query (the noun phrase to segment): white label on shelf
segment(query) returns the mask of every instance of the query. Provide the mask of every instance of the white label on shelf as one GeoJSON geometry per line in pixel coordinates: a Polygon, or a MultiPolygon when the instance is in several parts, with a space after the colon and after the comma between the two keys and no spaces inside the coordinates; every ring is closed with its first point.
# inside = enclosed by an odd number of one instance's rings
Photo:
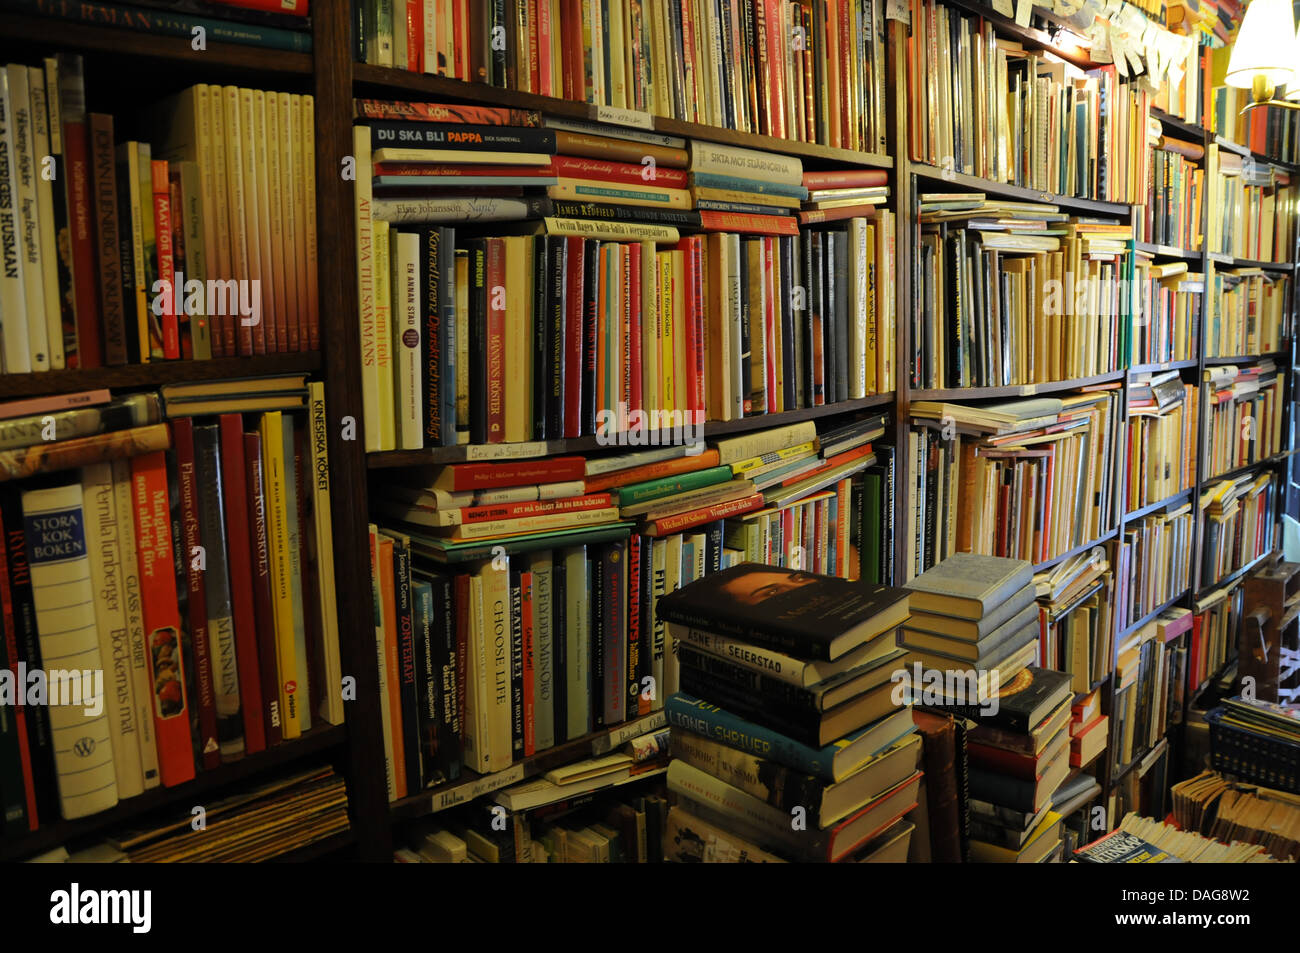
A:
{"type": "Polygon", "coordinates": [[[648,112],[597,104],[594,109],[594,119],[599,122],[603,122],[649,130],[654,128],[652,115],[648,112]]]}
{"type": "Polygon", "coordinates": [[[509,768],[493,774],[487,775],[469,784],[458,784],[444,791],[434,793],[430,803],[430,813],[436,813],[466,802],[498,789],[525,779],[528,775],[525,762],[519,762],[509,768]]]}
{"type": "Polygon", "coordinates": [[[666,713],[662,710],[650,714],[637,721],[620,726],[603,735],[592,740],[592,756],[603,755],[632,739],[662,727],[666,724],[666,713]]]}
{"type": "Polygon", "coordinates": [[[465,451],[465,460],[470,461],[484,461],[528,458],[544,456],[558,450],[545,441],[532,441],[532,442],[468,445],[465,451]]]}

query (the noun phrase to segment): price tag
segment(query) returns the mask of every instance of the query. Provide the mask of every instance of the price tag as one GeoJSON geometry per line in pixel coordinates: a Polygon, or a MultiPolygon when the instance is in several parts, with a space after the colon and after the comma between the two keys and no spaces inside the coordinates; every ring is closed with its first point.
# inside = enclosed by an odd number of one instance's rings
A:
{"type": "Polygon", "coordinates": [[[596,121],[626,126],[648,130],[653,130],[653,118],[651,114],[646,112],[603,105],[596,105],[594,111],[594,117],[596,121]]]}

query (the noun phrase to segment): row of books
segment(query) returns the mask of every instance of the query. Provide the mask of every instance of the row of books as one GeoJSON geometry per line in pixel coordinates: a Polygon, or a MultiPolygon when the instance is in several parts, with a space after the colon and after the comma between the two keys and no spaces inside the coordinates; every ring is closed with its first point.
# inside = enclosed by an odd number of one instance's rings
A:
{"type": "Polygon", "coordinates": [[[1271,551],[1273,545],[1276,499],[1277,493],[1272,472],[1247,473],[1234,479],[1208,483],[1202,491],[1200,502],[1201,538],[1199,581],[1200,588],[1207,588],[1271,551]]]}
{"type": "Polygon", "coordinates": [[[1187,678],[1188,698],[1194,697],[1210,679],[1221,673],[1229,661],[1237,657],[1238,633],[1242,625],[1244,588],[1240,581],[1213,591],[1195,601],[1193,624],[1188,646],[1187,678]]]}
{"type": "Polygon", "coordinates": [[[1259,109],[1242,112],[1251,103],[1251,90],[1226,86],[1224,82],[1231,47],[1213,50],[1213,86],[1209,92],[1211,100],[1206,117],[1209,121],[1206,125],[1211,131],[1229,141],[1249,149],[1252,154],[1293,163],[1300,157],[1300,126],[1292,111],[1284,109],[1259,109]]]}
{"type": "Polygon", "coordinates": [[[1206,413],[1201,441],[1203,473],[1209,476],[1219,475],[1243,466],[1268,459],[1284,449],[1283,423],[1285,412],[1283,397],[1284,378],[1272,362],[1267,360],[1251,365],[1224,365],[1205,369],[1205,401],[1206,413]]]}
{"type": "Polygon", "coordinates": [[[1269,789],[1237,784],[1229,781],[1216,771],[1208,770],[1171,787],[1173,819],[1186,831],[1199,832],[1222,842],[1259,845],[1279,860],[1296,860],[1300,855],[1300,809],[1287,794],[1269,789]]]}
{"type": "Polygon", "coordinates": [[[313,349],[319,347],[315,264],[314,125],[312,97],[219,86],[197,86],[154,108],[151,121],[162,137],[160,142],[116,141],[112,115],[86,112],[82,62],[77,55],[63,54],[45,59],[42,69],[15,63],[0,71],[0,177],[14,197],[14,227],[3,232],[5,258],[14,263],[0,280],[0,308],[7,316],[0,341],[4,372],[14,373],[313,349]]]}
{"type": "Polygon", "coordinates": [[[907,573],[917,575],[955,552],[970,552],[1043,562],[1104,535],[1117,520],[1115,435],[1120,411],[1117,389],[1106,384],[1063,398],[1040,398],[979,407],[918,400],[911,405],[912,417],[929,425],[909,429],[909,505],[907,515],[907,573]]]}
{"type": "Polygon", "coordinates": [[[1040,633],[1037,664],[1041,667],[1069,674],[1072,691],[1084,693],[1110,674],[1113,666],[1115,621],[1119,612],[1115,602],[1116,576],[1122,574],[1124,566],[1122,553],[1117,557],[1111,543],[1063,561],[1056,566],[1036,574],[1034,580],[1040,633]]]}
{"type": "Polygon", "coordinates": [[[391,751],[390,795],[394,798],[458,777],[463,764],[478,772],[501,771],[517,760],[595,730],[659,709],[678,683],[676,651],[654,611],[659,598],[682,585],[745,561],[845,576],[882,565],[868,550],[880,546],[883,494],[866,495],[868,470],[882,484],[891,463],[877,465],[870,440],[885,433],[882,417],[818,435],[810,423],[729,439],[693,455],[683,447],[605,457],[449,465],[423,485],[386,484],[371,507],[377,652],[384,661],[385,737],[391,751]],[[464,702],[445,686],[465,684],[464,702]],[[513,647],[510,655],[488,651],[493,645],[513,647]]]}
{"type": "Polygon", "coordinates": [[[885,152],[885,5],[877,0],[834,0],[830,4],[776,0],[739,0],[730,4],[693,0],[665,3],[636,0],[526,0],[478,4],[457,0],[362,0],[358,3],[357,56],[360,61],[641,113],[866,152],[885,152]]]}
{"type": "Polygon", "coordinates": [[[1111,746],[1112,776],[1157,747],[1163,741],[1176,695],[1174,686],[1182,683],[1185,677],[1185,655],[1177,651],[1184,641],[1181,637],[1191,627],[1191,612],[1174,607],[1133,633],[1118,648],[1111,722],[1112,740],[1111,746]]]}
{"type": "Polygon", "coordinates": [[[1178,370],[1159,373],[1143,373],[1130,379],[1127,431],[1127,507],[1129,511],[1162,501],[1191,486],[1195,478],[1198,388],[1182,381],[1178,370]]]}
{"type": "Polygon", "coordinates": [[[1111,372],[1119,367],[1122,326],[1128,322],[1131,257],[1128,252],[1132,231],[1129,225],[1071,221],[1054,206],[1023,202],[990,201],[980,194],[922,195],[921,239],[916,270],[918,298],[914,327],[913,383],[917,387],[1001,386],[1071,379],[1111,372]]]}
{"type": "Polygon", "coordinates": [[[1194,516],[1190,501],[1168,507],[1165,511],[1150,514],[1125,526],[1118,555],[1122,581],[1118,588],[1117,609],[1121,627],[1126,628],[1188,590],[1192,577],[1194,516]]]}
{"type": "Polygon", "coordinates": [[[107,673],[109,685],[82,686],[83,703],[30,703],[7,722],[2,773],[7,825],[34,830],[45,820],[94,814],[153,787],[180,785],[206,770],[300,736],[319,722],[341,724],[340,666],[335,608],[324,386],[299,380],[278,409],[243,417],[236,392],[174,400],[144,393],[95,409],[103,429],[143,420],[152,423],[31,447],[60,471],[45,484],[7,491],[2,505],[7,567],[0,574],[6,636],[1,664],[12,671],[45,669],[52,688],[63,665],[107,673]],[[162,424],[160,406],[172,420],[162,424]]]}
{"type": "Polygon", "coordinates": [[[1153,256],[1139,250],[1134,255],[1136,293],[1137,299],[1129,344],[1128,362],[1129,366],[1195,360],[1199,352],[1201,317],[1204,306],[1205,277],[1203,273],[1189,271],[1187,263],[1182,261],[1155,261],[1153,256]]]}
{"type": "Polygon", "coordinates": [[[1211,357],[1235,357],[1241,355],[1271,354],[1281,350],[1293,324],[1290,317],[1291,279],[1289,275],[1248,268],[1215,270],[1206,334],[1206,356],[1211,357]]]}
{"type": "Polygon", "coordinates": [[[1243,259],[1270,261],[1287,261],[1292,254],[1296,238],[1294,190],[1290,188],[1289,175],[1266,163],[1262,163],[1212,144],[1209,159],[1211,172],[1207,245],[1209,251],[1243,259]]]}
{"type": "Polygon", "coordinates": [[[1196,143],[1188,143],[1161,135],[1152,142],[1150,169],[1151,177],[1141,204],[1144,209],[1135,219],[1138,240],[1188,251],[1197,251],[1201,248],[1204,230],[1202,202],[1205,196],[1204,168],[1196,163],[1204,158],[1204,147],[1196,143]]]}
{"type": "Polygon", "coordinates": [[[1027,50],[1015,40],[998,36],[993,21],[948,8],[941,0],[915,0],[910,5],[912,32],[907,52],[907,70],[911,158],[940,168],[1059,195],[1141,205],[1149,181],[1147,143],[1151,93],[1124,79],[1113,64],[1085,72],[1050,55],[1027,50]]]}

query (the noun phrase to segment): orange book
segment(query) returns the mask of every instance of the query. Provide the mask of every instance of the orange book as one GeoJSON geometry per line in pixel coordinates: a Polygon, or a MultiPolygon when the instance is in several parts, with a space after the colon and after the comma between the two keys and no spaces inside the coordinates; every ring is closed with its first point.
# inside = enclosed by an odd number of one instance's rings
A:
{"type": "Polygon", "coordinates": [[[613,488],[686,473],[719,465],[718,450],[710,448],[695,455],[688,455],[645,465],[588,477],[584,481],[585,493],[601,492],[613,488]]]}
{"type": "Polygon", "coordinates": [[[764,504],[764,495],[760,492],[734,500],[662,518],[646,524],[643,533],[652,536],[662,536],[677,533],[694,527],[762,508],[764,504]]]}
{"type": "Polygon", "coordinates": [[[380,535],[378,542],[377,558],[379,588],[384,635],[384,663],[387,674],[388,693],[393,749],[392,767],[397,798],[403,798],[408,793],[404,752],[399,663],[393,558],[393,539],[380,535]]]}
{"type": "Polygon", "coordinates": [[[147,664],[154,693],[152,701],[161,780],[167,788],[191,780],[196,777],[191,738],[176,578],[173,559],[168,481],[164,452],[159,451],[132,458],[131,465],[135,507],[134,514],[147,664]]]}

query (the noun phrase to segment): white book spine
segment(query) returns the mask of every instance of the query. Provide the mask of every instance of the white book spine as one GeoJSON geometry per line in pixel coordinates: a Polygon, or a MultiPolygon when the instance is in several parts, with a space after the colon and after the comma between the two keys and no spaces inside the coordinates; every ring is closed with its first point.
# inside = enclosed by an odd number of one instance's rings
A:
{"type": "Polygon", "coordinates": [[[47,690],[72,688],[79,697],[48,698],[52,738],[62,815],[66,820],[84,817],[116,806],[118,798],[109,713],[103,693],[103,664],[98,640],[94,605],[95,595],[86,543],[81,486],[76,484],[22,492],[24,526],[42,659],[47,677],[47,690]],[[68,678],[50,678],[52,672],[68,673],[68,678]],[[95,684],[95,672],[99,675],[98,691],[95,684]]]}
{"type": "Polygon", "coordinates": [[[554,727],[554,680],[552,666],[554,647],[553,565],[551,552],[547,551],[533,556],[529,564],[533,577],[534,619],[534,682],[533,687],[535,734],[535,750],[539,752],[551,747],[556,743],[554,727]]]}
{"type": "Polygon", "coordinates": [[[50,369],[45,301],[45,279],[42,258],[37,188],[37,166],[44,154],[34,152],[34,126],[28,67],[11,64],[8,68],[14,151],[13,179],[17,186],[13,199],[19,233],[19,247],[22,259],[29,360],[33,371],[45,371],[50,369]]]}
{"type": "Polygon", "coordinates": [[[438,5],[437,0],[422,0],[423,32],[423,48],[422,71],[429,74],[438,73],[438,33],[437,26],[439,19],[437,9],[438,5]]]}
{"type": "Polygon", "coordinates": [[[37,204],[45,330],[50,369],[63,369],[65,365],[61,312],[59,298],[57,250],[53,207],[54,167],[52,162],[47,166],[44,158],[51,155],[50,126],[44,70],[31,66],[28,71],[32,115],[33,153],[37,158],[36,180],[37,204]]]}
{"type": "Polygon", "coordinates": [[[370,147],[370,130],[364,126],[355,126],[354,131],[356,224],[361,366],[361,382],[364,417],[364,444],[367,452],[379,451],[381,431],[379,420],[380,395],[375,313],[374,238],[373,234],[370,147]]]}
{"type": "MultiPolygon", "coordinates": [[[[243,154],[247,145],[242,137],[252,131],[242,129],[238,87],[226,86],[221,89],[220,101],[224,120],[223,133],[225,138],[229,232],[232,277],[238,280],[250,279],[249,248],[245,211],[248,200],[244,171],[243,154]]],[[[236,346],[243,351],[236,333],[236,346]]]]}
{"type": "Polygon", "coordinates": [[[113,462],[112,469],[116,513],[127,514],[119,529],[122,571],[123,607],[127,631],[130,675],[132,679],[143,783],[146,791],[160,785],[158,754],[154,732],[153,701],[153,688],[147,663],[142,600],[133,520],[129,516],[135,504],[130,460],[122,459],[113,462]]]}
{"type": "Polygon", "coordinates": [[[23,373],[32,371],[27,330],[22,232],[19,204],[18,174],[14,144],[14,117],[7,70],[0,70],[0,323],[0,343],[3,353],[4,373],[23,373]]]}
{"type": "Polygon", "coordinates": [[[590,613],[588,566],[585,547],[580,546],[565,550],[565,567],[566,631],[563,636],[566,640],[566,711],[567,715],[566,740],[571,740],[589,732],[591,698],[590,679],[590,613]]]}
{"type": "Polygon", "coordinates": [[[419,449],[423,447],[423,381],[422,366],[423,344],[421,334],[419,274],[420,236],[413,232],[390,231],[393,351],[396,368],[396,414],[397,446],[401,449],[419,449]]]}
{"type": "Polygon", "coordinates": [[[123,566],[119,534],[123,522],[117,514],[111,463],[101,463],[86,467],[82,470],[82,495],[87,549],[93,583],[94,605],[101,659],[105,662],[105,704],[109,719],[119,798],[127,798],[143,792],[144,785],[134,681],[130,666],[130,642],[124,601],[123,566]]]}
{"type": "Polygon", "coordinates": [[[241,315],[238,321],[251,323],[255,352],[259,343],[264,347],[264,328],[262,324],[266,299],[262,285],[263,268],[262,243],[264,232],[259,208],[264,196],[258,186],[258,163],[256,154],[263,150],[263,142],[259,140],[253,91],[246,88],[239,88],[237,105],[241,135],[239,160],[244,200],[242,209],[247,259],[247,271],[241,276],[249,280],[258,290],[256,300],[263,303],[258,313],[245,317],[241,315]]]}

